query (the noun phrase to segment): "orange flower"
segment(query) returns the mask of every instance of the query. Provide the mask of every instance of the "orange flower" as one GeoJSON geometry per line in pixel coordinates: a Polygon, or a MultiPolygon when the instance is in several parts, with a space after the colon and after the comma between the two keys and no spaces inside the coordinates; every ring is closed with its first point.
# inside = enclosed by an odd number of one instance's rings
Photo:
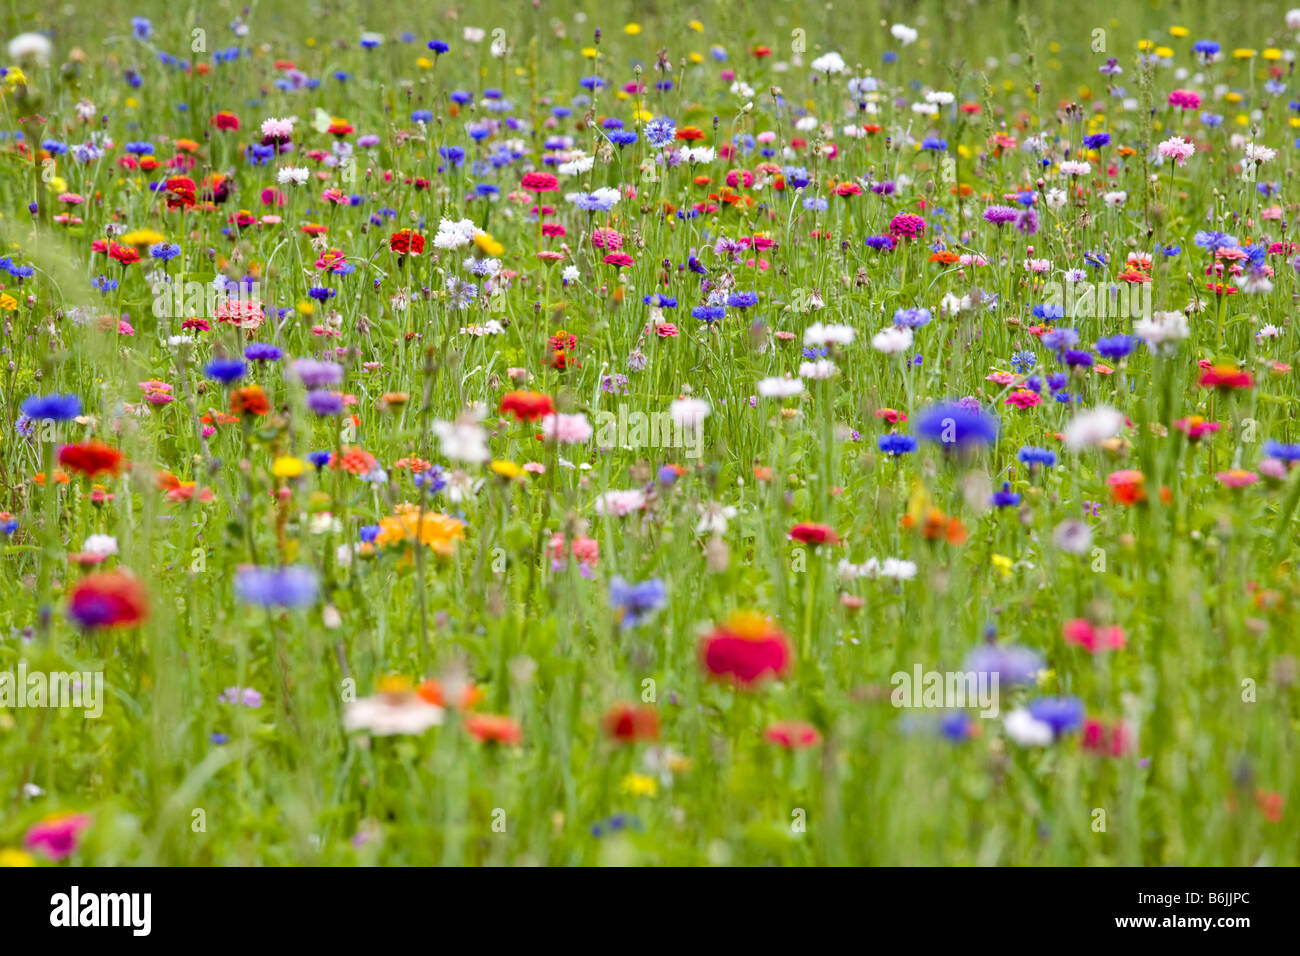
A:
{"type": "MultiPolygon", "coordinates": [[[[341,459],[341,468],[355,475],[364,475],[369,473],[375,468],[377,461],[373,455],[357,447],[351,447],[344,450],[341,459]]],[[[332,453],[328,462],[328,466],[335,469],[340,467],[336,454],[332,453]]]]}
{"type": "MultiPolygon", "coordinates": [[[[429,703],[446,708],[444,688],[438,680],[428,679],[423,682],[418,689],[419,696],[429,703]]],[[[457,709],[464,711],[470,710],[483,700],[485,694],[483,690],[470,683],[466,683],[462,689],[461,696],[457,709]]]]}
{"type": "Polygon", "coordinates": [[[58,455],[58,462],[70,470],[92,477],[101,472],[115,475],[119,472],[122,460],[122,452],[98,441],[89,441],[84,443],[66,445],[61,448],[58,455]]]}
{"type": "MultiPolygon", "coordinates": [[[[67,473],[62,471],[56,470],[54,473],[54,480],[56,484],[68,484],[70,479],[67,473]]],[[[32,481],[36,484],[43,487],[46,483],[46,475],[43,472],[34,474],[32,481]]]]}
{"type": "Polygon", "coordinates": [[[251,385],[234,391],[231,395],[230,406],[232,413],[236,415],[262,416],[268,414],[270,410],[270,404],[261,387],[257,385],[251,385]]]}
{"type": "Polygon", "coordinates": [[[428,546],[440,555],[449,556],[455,552],[456,542],[465,538],[464,522],[443,513],[427,511],[421,517],[419,505],[404,503],[397,507],[395,515],[380,520],[380,530],[373,542],[380,547],[416,540],[428,546]]]}
{"type": "Polygon", "coordinates": [[[1146,500],[1146,492],[1144,484],[1144,477],[1141,471],[1128,469],[1115,472],[1108,476],[1107,483],[1111,490],[1112,499],[1119,504],[1133,505],[1146,500]]]}

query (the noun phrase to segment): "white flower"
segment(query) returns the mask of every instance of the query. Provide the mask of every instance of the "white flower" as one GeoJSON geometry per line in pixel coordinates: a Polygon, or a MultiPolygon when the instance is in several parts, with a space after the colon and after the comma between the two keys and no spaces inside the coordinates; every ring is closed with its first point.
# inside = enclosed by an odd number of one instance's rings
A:
{"type": "Polygon", "coordinates": [[[1078,451],[1099,446],[1104,442],[1118,435],[1125,424],[1126,420],[1124,414],[1109,406],[1102,405],[1077,413],[1064,428],[1064,441],[1069,450],[1078,451]]]}
{"type": "Polygon", "coordinates": [[[916,41],[919,35],[918,31],[903,24],[894,24],[890,29],[891,34],[902,43],[904,47],[916,41]]]}
{"type": "Polygon", "coordinates": [[[1275,339],[1281,337],[1282,331],[1278,326],[1270,324],[1266,324],[1257,331],[1257,339],[1275,339]]]}
{"type": "Polygon", "coordinates": [[[379,737],[403,734],[419,734],[443,722],[444,709],[425,700],[416,693],[400,694],[382,694],[357,700],[348,704],[343,714],[343,725],[346,731],[364,730],[379,737]]]}
{"type": "Polygon", "coordinates": [[[699,428],[711,410],[709,404],[704,400],[693,398],[682,398],[672,402],[670,406],[670,413],[675,424],[682,428],[699,428]]]}
{"type": "Polygon", "coordinates": [[[850,326],[815,323],[806,329],[804,336],[804,346],[809,347],[836,345],[847,346],[853,342],[855,335],[855,330],[850,326]]]}
{"type": "Polygon", "coordinates": [[[1048,208],[1054,211],[1061,209],[1066,204],[1068,197],[1067,193],[1063,190],[1058,188],[1051,188],[1046,192],[1045,200],[1048,208]]]}
{"type": "Polygon", "coordinates": [[[487,442],[487,432],[475,421],[462,418],[456,422],[434,421],[432,426],[434,433],[439,437],[442,454],[450,459],[473,464],[483,464],[489,461],[491,457],[487,442]]]}
{"type": "Polygon", "coordinates": [[[1104,194],[1103,199],[1106,204],[1113,208],[1118,208],[1124,205],[1127,199],[1127,192],[1121,191],[1112,191],[1104,194]]]}
{"type": "Polygon", "coordinates": [[[1090,174],[1092,169],[1091,164],[1086,161],[1075,161],[1067,160],[1060,163],[1060,173],[1065,176],[1085,176],[1090,174]]]}
{"type": "Polygon", "coordinates": [[[737,509],[733,506],[724,506],[716,502],[710,502],[700,506],[701,518],[696,527],[696,534],[724,534],[728,526],[728,521],[737,515],[737,509]]]}
{"type": "Polygon", "coordinates": [[[475,43],[481,43],[486,35],[484,29],[467,25],[463,30],[462,37],[466,42],[475,43]]]}
{"type": "Polygon", "coordinates": [[[578,280],[580,276],[579,270],[576,266],[570,265],[565,267],[562,273],[562,279],[566,282],[573,282],[578,280]]]}
{"type": "Polygon", "coordinates": [[[913,562],[901,559],[887,558],[882,565],[880,572],[881,577],[891,578],[902,581],[914,579],[917,573],[917,565],[913,562]]]}
{"type": "Polygon", "coordinates": [[[433,240],[433,246],[442,249],[456,249],[471,243],[478,229],[470,219],[463,219],[455,222],[442,218],[433,240]]]}
{"type": "Polygon", "coordinates": [[[911,348],[913,344],[914,336],[910,328],[901,328],[894,326],[887,326],[872,337],[871,344],[878,351],[885,354],[897,354],[911,348]]]}
{"type": "Polygon", "coordinates": [[[846,65],[841,55],[837,52],[831,51],[816,58],[811,62],[810,67],[813,72],[835,74],[844,72],[846,65]]]}
{"type": "Polygon", "coordinates": [[[839,373],[839,369],[832,361],[822,359],[815,362],[802,362],[799,369],[799,377],[811,380],[822,380],[830,378],[839,373]]]}
{"type": "Polygon", "coordinates": [[[927,102],[940,105],[950,105],[954,102],[955,98],[953,93],[949,91],[929,91],[925,96],[927,102]]]}
{"type": "Polygon", "coordinates": [[[8,45],[8,52],[10,60],[18,62],[32,61],[39,65],[44,66],[48,64],[52,48],[50,40],[42,34],[34,33],[22,33],[12,38],[8,45]]]}
{"type": "Polygon", "coordinates": [[[1004,727],[1008,735],[1017,743],[1023,746],[1049,746],[1053,741],[1054,737],[1051,725],[1037,719],[1024,708],[1018,708],[1008,713],[1004,719],[1004,727]]]}
{"type": "Polygon", "coordinates": [[[715,151],[713,147],[683,147],[679,153],[679,159],[684,163],[711,163],[714,159],[715,155],[715,151]]]}
{"type": "Polygon", "coordinates": [[[814,130],[818,127],[819,123],[818,119],[814,116],[802,116],[795,122],[795,126],[798,131],[805,132],[809,132],[814,130]]]}
{"type": "Polygon", "coordinates": [[[1134,323],[1133,331],[1152,351],[1163,354],[1169,354],[1176,350],[1178,342],[1189,337],[1190,329],[1185,314],[1178,311],[1159,311],[1154,313],[1150,319],[1144,319],[1134,323]]]}
{"type": "Polygon", "coordinates": [[[602,203],[607,203],[612,206],[618,203],[622,197],[618,189],[610,187],[601,187],[592,191],[591,196],[602,203]]]}
{"type": "Polygon", "coordinates": [[[304,185],[307,181],[310,175],[309,169],[302,167],[286,167],[279,170],[277,174],[277,180],[280,185],[304,185]]]}
{"type": "Polygon", "coordinates": [[[938,105],[930,103],[914,102],[911,106],[912,111],[918,115],[933,116],[937,116],[939,111],[938,105]]]}
{"type": "Polygon", "coordinates": [[[89,554],[109,556],[118,554],[118,545],[116,540],[112,535],[94,534],[87,537],[82,547],[83,552],[89,554]]]}
{"type": "Polygon", "coordinates": [[[803,392],[804,386],[800,378],[787,378],[771,377],[758,381],[756,388],[759,395],[766,398],[785,398],[794,396],[803,392]]]}
{"type": "Polygon", "coordinates": [[[567,162],[561,163],[557,168],[557,174],[564,176],[572,176],[584,174],[590,171],[594,167],[595,156],[580,156],[567,162]]]}
{"type": "Polygon", "coordinates": [[[1088,525],[1081,520],[1069,519],[1062,522],[1053,530],[1053,543],[1058,549],[1070,554],[1081,555],[1088,553],[1092,542],[1092,532],[1088,525]]]}
{"type": "Polygon", "coordinates": [[[548,439],[567,444],[580,444],[591,440],[593,430],[585,414],[557,414],[549,415],[542,419],[542,433],[548,439]]]}
{"type": "Polygon", "coordinates": [[[1246,160],[1252,161],[1256,164],[1261,164],[1277,157],[1277,150],[1251,142],[1246,145],[1244,151],[1246,160]]]}
{"type": "Polygon", "coordinates": [[[1285,16],[1285,21],[1286,25],[1289,30],[1300,30],[1300,9],[1292,9],[1287,12],[1285,16]]]}

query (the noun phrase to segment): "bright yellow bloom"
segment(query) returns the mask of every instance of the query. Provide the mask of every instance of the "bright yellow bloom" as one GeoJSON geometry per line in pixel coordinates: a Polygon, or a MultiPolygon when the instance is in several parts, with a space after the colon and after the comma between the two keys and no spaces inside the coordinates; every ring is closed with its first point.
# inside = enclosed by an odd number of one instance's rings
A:
{"type": "Polygon", "coordinates": [[[0,849],[0,867],[30,867],[35,865],[33,858],[28,854],[20,850],[14,849],[0,849]]]}
{"type": "Polygon", "coordinates": [[[631,772],[622,779],[621,788],[624,793],[633,796],[646,796],[653,797],[657,794],[658,786],[657,781],[652,777],[631,772]]]}
{"type": "Polygon", "coordinates": [[[1184,38],[1188,36],[1189,32],[1187,28],[1180,26],[1171,26],[1169,32],[1173,37],[1184,38]]]}
{"type": "Polygon", "coordinates": [[[1237,59],[1250,59],[1255,57],[1256,53],[1255,49],[1245,48],[1240,48],[1233,51],[1233,57],[1237,59]]]}
{"type": "Polygon", "coordinates": [[[695,32],[703,32],[705,26],[698,20],[692,20],[688,23],[688,27],[695,32]]]}
{"type": "Polygon", "coordinates": [[[4,293],[0,295],[0,310],[9,312],[17,309],[18,303],[16,299],[8,293],[4,293]]]}
{"type": "Polygon", "coordinates": [[[624,26],[624,30],[625,34],[633,36],[640,34],[642,29],[640,25],[635,23],[630,23],[624,26]]]}
{"type": "Polygon", "coordinates": [[[149,229],[142,229],[129,232],[120,236],[120,241],[123,245],[138,246],[150,246],[164,241],[165,237],[161,234],[149,229]]]}
{"type": "Polygon", "coordinates": [[[280,456],[275,459],[272,466],[272,474],[280,478],[294,478],[303,474],[307,466],[301,459],[291,456],[280,456]]]}
{"type": "Polygon", "coordinates": [[[486,232],[477,232],[474,239],[475,244],[485,255],[494,257],[502,255],[505,251],[505,247],[486,232]]]}
{"type": "Polygon", "coordinates": [[[995,570],[1005,579],[1011,577],[1013,562],[1011,558],[1000,554],[992,554],[990,559],[995,570]]]}
{"type": "Polygon", "coordinates": [[[433,61],[425,57],[419,57],[416,62],[417,67],[421,69],[429,69],[433,67],[433,61]]]}
{"type": "Polygon", "coordinates": [[[493,473],[508,480],[513,480],[522,478],[525,474],[522,468],[510,461],[496,460],[491,463],[491,469],[493,473]]]}

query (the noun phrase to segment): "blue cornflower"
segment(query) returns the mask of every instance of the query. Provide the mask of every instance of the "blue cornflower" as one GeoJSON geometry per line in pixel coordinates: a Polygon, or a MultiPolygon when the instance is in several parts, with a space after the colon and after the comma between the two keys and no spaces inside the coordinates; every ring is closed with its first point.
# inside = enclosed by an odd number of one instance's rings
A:
{"type": "Polygon", "coordinates": [[[878,440],[878,448],[881,452],[896,457],[916,451],[917,441],[913,436],[896,433],[888,433],[880,436],[878,440]]]}
{"type": "Polygon", "coordinates": [[[638,133],[628,130],[615,130],[608,134],[609,141],[619,147],[623,147],[634,144],[638,138],[638,133]]]}
{"type": "Polygon", "coordinates": [[[758,296],[756,292],[748,291],[750,292],[740,292],[731,294],[726,301],[726,305],[730,307],[741,309],[749,308],[755,306],[758,302],[758,296]]]}
{"type": "Polygon", "coordinates": [[[449,44],[441,40],[432,40],[428,42],[427,47],[437,55],[441,55],[449,52],[450,48],[449,44]]]}
{"type": "Polygon", "coordinates": [[[1236,248],[1239,242],[1235,237],[1219,231],[1198,231],[1193,238],[1194,244],[1203,250],[1213,252],[1221,248],[1236,248]]]}
{"type": "Polygon", "coordinates": [[[993,493],[990,500],[992,505],[1000,508],[1016,506],[1021,502],[1021,495],[1010,490],[1009,482],[1004,482],[1001,490],[993,493]]]}
{"type": "Polygon", "coordinates": [[[995,416],[961,402],[949,402],[930,407],[921,413],[917,421],[917,432],[925,440],[961,449],[995,442],[1000,424],[995,416]]]}
{"type": "Polygon", "coordinates": [[[1040,338],[1044,347],[1059,353],[1077,343],[1079,338],[1078,330],[1062,328],[1056,328],[1046,333],[1040,338]]]}
{"type": "Polygon", "coordinates": [[[244,360],[236,358],[214,358],[205,367],[204,371],[207,376],[219,382],[226,384],[241,378],[247,374],[248,366],[244,360]]]}
{"type": "Polygon", "coordinates": [[[331,457],[331,452],[327,451],[316,451],[308,454],[307,459],[319,470],[325,467],[328,463],[331,457]]]}
{"type": "Polygon", "coordinates": [[[1300,461],[1300,444],[1285,444],[1270,439],[1264,443],[1263,451],[1266,456],[1290,462],[1300,461]]]}
{"type": "Polygon", "coordinates": [[[268,608],[275,607],[295,608],[308,606],[316,601],[319,591],[319,585],[316,573],[310,568],[303,566],[290,566],[283,568],[248,567],[238,572],[235,583],[235,589],[238,596],[244,602],[268,608]]]}
{"type": "Polygon", "coordinates": [[[672,120],[664,117],[659,117],[647,123],[644,130],[648,144],[656,150],[667,146],[674,142],[676,134],[676,128],[672,120]]]}
{"type": "Polygon", "coordinates": [[[149,253],[152,258],[165,262],[172,260],[181,254],[181,249],[179,245],[175,243],[160,242],[150,247],[149,253]]]}
{"type": "Polygon", "coordinates": [[[692,316],[699,320],[710,323],[720,320],[725,317],[725,308],[721,306],[699,306],[692,309],[692,316]]]}
{"type": "Polygon", "coordinates": [[[1001,685],[1026,684],[1034,681],[1044,665],[1042,656],[1035,650],[1015,645],[1003,645],[989,643],[978,646],[968,654],[963,665],[963,671],[979,674],[997,674],[1001,685]]]}
{"type": "Polygon", "coordinates": [[[1084,705],[1078,697],[1044,697],[1031,702],[1027,708],[1031,716],[1037,720],[1050,726],[1057,737],[1079,727],[1082,723],[1084,716],[1084,705]]]}
{"type": "Polygon", "coordinates": [[[74,394],[50,394],[43,396],[31,396],[22,402],[20,409],[23,414],[33,421],[46,420],[63,421],[75,418],[83,412],[80,398],[74,394]]]}
{"type": "Polygon", "coordinates": [[[1047,303],[1042,305],[1035,305],[1032,310],[1032,314],[1036,317],[1046,322],[1054,321],[1064,317],[1064,311],[1061,305],[1054,303],[1047,303]]]}
{"type": "Polygon", "coordinates": [[[932,321],[932,314],[929,309],[921,307],[901,309],[896,310],[893,317],[893,322],[896,327],[916,329],[924,326],[932,321]]]}
{"type": "Polygon", "coordinates": [[[1118,360],[1125,358],[1133,351],[1136,341],[1132,336],[1125,334],[1121,334],[1113,336],[1100,338],[1096,343],[1096,349],[1099,354],[1107,359],[1118,360]]]}
{"type": "Polygon", "coordinates": [[[1096,150],[1101,148],[1110,143],[1111,139],[1110,134],[1105,132],[1094,133],[1083,138],[1083,145],[1090,150],[1096,150]]]}
{"type": "Polygon", "coordinates": [[[1023,374],[1029,371],[1035,367],[1037,363],[1037,357],[1033,352],[1026,350],[1021,350],[1011,354],[1010,363],[1013,371],[1019,374],[1023,374]]]}
{"type": "Polygon", "coordinates": [[[1035,467],[1051,467],[1055,465],[1057,460],[1056,454],[1052,450],[1031,446],[1024,446],[1019,450],[1017,457],[1019,461],[1029,466],[1031,470],[1035,467]]]}
{"type": "Polygon", "coordinates": [[[629,584],[622,577],[616,576],[611,579],[609,589],[609,599],[621,628],[631,628],[651,615],[666,603],[666,586],[660,578],[652,578],[642,582],[629,584]]]}
{"type": "Polygon", "coordinates": [[[269,362],[275,362],[280,360],[283,354],[281,349],[267,343],[254,342],[245,347],[244,358],[250,361],[269,362]]]}

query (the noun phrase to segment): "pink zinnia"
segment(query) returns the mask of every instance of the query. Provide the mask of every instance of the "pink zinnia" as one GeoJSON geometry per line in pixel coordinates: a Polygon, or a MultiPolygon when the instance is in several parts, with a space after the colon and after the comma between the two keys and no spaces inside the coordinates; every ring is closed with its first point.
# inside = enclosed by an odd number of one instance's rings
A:
{"type": "Polygon", "coordinates": [[[39,850],[52,861],[60,861],[70,856],[76,851],[81,832],[91,824],[92,819],[88,814],[64,813],[50,816],[30,828],[24,838],[24,846],[29,850],[39,850]]]}
{"type": "Polygon", "coordinates": [[[539,193],[557,190],[559,185],[558,179],[554,174],[539,172],[529,172],[523,176],[521,183],[522,188],[533,193],[539,193]]]}
{"type": "Polygon", "coordinates": [[[1086,619],[1074,619],[1066,622],[1063,628],[1063,638],[1068,643],[1083,647],[1091,653],[1113,649],[1122,649],[1126,644],[1126,637],[1122,628],[1117,626],[1095,627],[1086,619]]]}
{"type": "Polygon", "coordinates": [[[603,263],[618,267],[624,267],[632,265],[634,261],[633,257],[625,253],[619,252],[615,252],[606,255],[603,259],[603,263]]]}
{"type": "Polygon", "coordinates": [[[542,433],[548,439],[567,444],[577,444],[586,442],[592,437],[593,430],[584,414],[552,414],[542,419],[542,433]]]}
{"type": "Polygon", "coordinates": [[[1168,101],[1170,105],[1186,110],[1199,108],[1201,101],[1201,97],[1196,92],[1185,89],[1176,89],[1171,92],[1168,97],[1168,101]]]}
{"type": "Polygon", "coordinates": [[[622,244],[622,237],[615,229],[602,227],[593,230],[590,240],[593,247],[607,249],[613,251],[621,250],[622,244]]]}
{"type": "Polygon", "coordinates": [[[1032,408],[1041,403],[1041,397],[1036,393],[1028,389],[1017,389],[1006,398],[1005,404],[1012,405],[1022,409],[1032,408]]]}
{"type": "Polygon", "coordinates": [[[1158,152],[1162,157],[1174,159],[1176,164],[1180,166],[1195,153],[1195,144],[1176,136],[1161,142],[1158,146],[1158,152]]]}
{"type": "Polygon", "coordinates": [[[1217,473],[1215,477],[1223,485],[1230,488],[1239,488],[1248,486],[1257,482],[1259,478],[1257,473],[1241,469],[1233,469],[1228,471],[1217,473]]]}
{"type": "Polygon", "coordinates": [[[924,234],[926,226],[925,220],[919,216],[911,214],[898,214],[890,220],[889,233],[893,237],[917,238],[924,234]]]}

